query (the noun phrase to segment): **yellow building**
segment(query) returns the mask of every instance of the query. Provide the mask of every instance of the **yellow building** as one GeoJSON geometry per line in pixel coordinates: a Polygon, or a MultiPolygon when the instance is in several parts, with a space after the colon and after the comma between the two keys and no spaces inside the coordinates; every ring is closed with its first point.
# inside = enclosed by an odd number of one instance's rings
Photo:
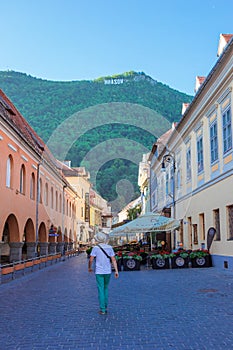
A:
{"type": "Polygon", "coordinates": [[[111,207],[105,199],[101,197],[98,193],[91,188],[90,191],[90,226],[93,230],[94,234],[98,231],[101,230],[105,232],[105,233],[109,233],[111,229],[112,222],[112,218],[111,207]]]}
{"type": "Polygon", "coordinates": [[[233,130],[232,115],[233,85],[233,40],[232,35],[220,35],[218,54],[219,58],[207,77],[197,77],[194,99],[190,105],[184,105],[183,115],[180,121],[170,133],[168,139],[155,145],[150,157],[151,163],[151,209],[155,212],[170,211],[171,216],[181,220],[181,229],[171,235],[174,239],[174,248],[181,246],[187,249],[207,248],[207,237],[208,229],[213,227],[217,230],[210,249],[214,266],[233,268],[233,197],[231,191],[233,184],[233,147],[232,134],[233,130]]]}
{"type": "Polygon", "coordinates": [[[77,247],[80,244],[85,244],[91,241],[93,231],[90,227],[90,210],[89,195],[91,186],[90,179],[90,173],[83,167],[77,167],[71,168],[71,161],[66,161],[62,166],[62,171],[67,180],[70,184],[77,194],[78,200],[78,204],[76,208],[76,220],[75,224],[76,230],[76,234],[75,241],[77,247]]]}

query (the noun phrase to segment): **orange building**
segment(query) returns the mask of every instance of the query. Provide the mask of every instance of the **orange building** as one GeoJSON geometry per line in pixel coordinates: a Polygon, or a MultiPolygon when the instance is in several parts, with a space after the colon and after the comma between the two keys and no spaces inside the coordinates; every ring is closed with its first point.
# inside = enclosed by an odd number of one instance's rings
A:
{"type": "Polygon", "coordinates": [[[32,258],[38,255],[45,255],[71,249],[76,236],[75,221],[78,195],[65,178],[60,170],[57,162],[44,143],[21,115],[4,93],[0,89],[0,150],[1,154],[0,161],[0,250],[1,262],[16,261],[25,258],[32,258]]]}

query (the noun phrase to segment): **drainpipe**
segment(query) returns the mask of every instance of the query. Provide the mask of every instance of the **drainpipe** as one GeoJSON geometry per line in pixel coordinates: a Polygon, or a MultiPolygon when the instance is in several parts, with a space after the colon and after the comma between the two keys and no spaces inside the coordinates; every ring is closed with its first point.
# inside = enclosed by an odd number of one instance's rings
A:
{"type": "Polygon", "coordinates": [[[65,189],[67,186],[67,184],[65,184],[64,186],[63,184],[63,188],[62,203],[62,242],[64,242],[64,223],[65,207],[65,189]]]}
{"type": "Polygon", "coordinates": [[[39,226],[38,228],[39,222],[39,209],[40,191],[41,191],[40,184],[40,166],[42,163],[42,157],[44,150],[44,149],[41,145],[40,148],[42,152],[40,157],[41,157],[40,161],[38,162],[37,169],[37,180],[36,185],[37,183],[36,190],[36,248],[37,250],[38,239],[39,237],[38,238],[39,231],[38,233],[39,226]]]}

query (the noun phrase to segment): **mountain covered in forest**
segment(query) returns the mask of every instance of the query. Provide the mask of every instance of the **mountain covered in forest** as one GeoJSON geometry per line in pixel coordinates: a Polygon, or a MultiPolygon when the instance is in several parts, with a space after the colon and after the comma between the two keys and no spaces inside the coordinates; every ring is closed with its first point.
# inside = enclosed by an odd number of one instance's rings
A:
{"type": "Polygon", "coordinates": [[[52,81],[36,78],[26,74],[12,71],[0,71],[0,87],[42,139],[50,145],[55,156],[61,160],[71,160],[72,166],[85,165],[89,170],[96,169],[96,188],[102,196],[111,202],[116,199],[116,183],[122,179],[127,179],[134,187],[134,197],[138,195],[138,188],[137,184],[138,170],[137,160],[141,158],[141,153],[150,150],[157,137],[168,129],[172,122],[180,121],[182,104],[191,102],[192,96],[179,92],[141,72],[131,72],[98,78],[94,80],[72,81],[52,81]],[[55,142],[51,143],[54,135],[60,135],[55,142]],[[116,144],[119,149],[116,153],[116,144]],[[101,149],[100,144],[106,147],[101,149]],[[97,151],[93,158],[94,150],[97,151]],[[125,156],[128,152],[129,156],[125,156]]]}

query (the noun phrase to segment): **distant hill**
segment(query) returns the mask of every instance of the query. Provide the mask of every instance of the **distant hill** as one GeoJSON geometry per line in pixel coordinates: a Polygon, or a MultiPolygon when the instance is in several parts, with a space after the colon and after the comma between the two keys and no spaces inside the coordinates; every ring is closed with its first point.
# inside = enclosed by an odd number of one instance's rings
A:
{"type": "MultiPolygon", "coordinates": [[[[0,71],[0,87],[12,101],[21,113],[43,140],[47,142],[63,122],[76,113],[75,123],[69,126],[70,131],[65,138],[60,138],[59,143],[52,151],[58,159],[61,159],[61,147],[65,144],[69,144],[69,137],[74,138],[74,129],[83,117],[83,110],[86,114],[86,121],[81,123],[90,125],[83,135],[79,136],[69,148],[65,158],[72,161],[72,166],[79,166],[88,153],[101,143],[108,140],[118,138],[132,140],[141,144],[145,148],[150,149],[158,136],[155,130],[166,131],[168,125],[175,121],[180,121],[182,102],[191,102],[193,97],[172,89],[168,86],[154,80],[143,72],[138,73],[133,71],[111,76],[102,77],[92,81],[72,81],[68,82],[50,81],[36,78],[26,74],[12,71],[0,71]],[[154,111],[154,121],[146,123],[148,110],[154,111]],[[112,108],[110,119],[106,111],[106,104],[112,108]],[[125,123],[127,118],[132,121],[138,119],[135,125],[125,123]],[[152,133],[148,131],[148,126],[152,129],[152,133]],[[144,119],[140,122],[140,118],[142,114],[144,119]],[[96,124],[96,117],[100,122],[96,124]],[[123,112],[126,106],[127,112],[123,112]],[[119,110],[119,103],[122,108],[119,110]],[[144,112],[141,106],[145,107],[144,112]],[[136,108],[127,108],[134,106],[136,108]],[[116,123],[114,118],[116,114],[116,123]]],[[[133,184],[135,193],[134,197],[138,195],[137,177],[138,167],[129,159],[114,159],[114,144],[113,142],[110,157],[106,156],[106,162],[102,164],[99,159],[100,169],[98,173],[96,186],[101,195],[111,202],[116,198],[115,186],[120,179],[127,179],[133,184]]],[[[127,154],[127,144],[124,150],[127,154]]],[[[85,165],[88,166],[88,160],[85,165]]]]}

